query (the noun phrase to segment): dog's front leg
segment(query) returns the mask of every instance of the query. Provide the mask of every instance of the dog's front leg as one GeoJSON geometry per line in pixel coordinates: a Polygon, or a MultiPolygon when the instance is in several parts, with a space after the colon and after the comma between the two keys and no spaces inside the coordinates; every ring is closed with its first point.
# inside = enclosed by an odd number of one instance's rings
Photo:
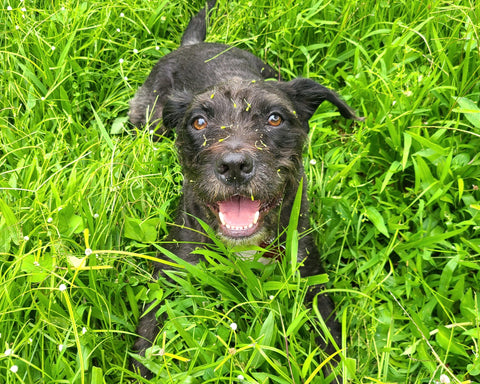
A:
{"type": "MultiPolygon", "coordinates": [[[[316,340],[321,349],[328,355],[336,354],[333,359],[333,365],[338,365],[341,360],[340,356],[336,353],[338,348],[341,344],[342,327],[335,317],[335,306],[331,297],[327,294],[321,292],[325,287],[318,285],[309,288],[304,302],[308,308],[313,304],[315,297],[318,310],[328,329],[335,343],[329,340],[327,336],[322,337],[318,336],[316,340]]],[[[304,240],[303,249],[310,249],[309,255],[305,261],[305,263],[300,270],[302,277],[306,277],[325,273],[320,263],[320,259],[316,247],[312,246],[313,240],[307,236],[304,240]]],[[[332,371],[329,367],[325,367],[324,372],[325,377],[329,375],[332,371]]],[[[343,382],[341,378],[337,377],[333,383],[340,384],[343,382]]]]}
{"type": "MultiPolygon", "coordinates": [[[[335,318],[335,306],[330,296],[324,293],[320,293],[323,287],[319,286],[314,286],[307,296],[307,300],[313,301],[313,297],[317,296],[317,305],[319,312],[323,319],[336,345],[333,344],[326,336],[317,338],[317,342],[327,355],[335,354],[338,350],[337,349],[341,344],[342,326],[335,318]]],[[[340,357],[337,353],[333,358],[333,365],[336,366],[342,361],[340,357]]],[[[324,374],[326,378],[332,371],[329,366],[324,368],[324,374]]],[[[341,384],[343,381],[339,375],[332,383],[341,384]]]]}
{"type": "MultiPolygon", "coordinates": [[[[158,321],[156,317],[156,313],[160,307],[161,304],[157,304],[154,308],[148,308],[149,312],[141,317],[137,327],[137,333],[139,336],[136,340],[133,347],[134,352],[141,356],[145,356],[145,351],[152,346],[154,341],[160,330],[158,321]]],[[[132,358],[131,361],[132,369],[143,377],[149,379],[153,377],[152,373],[142,364],[137,360],[132,358]]],[[[151,303],[150,306],[155,304],[151,303]]]]}

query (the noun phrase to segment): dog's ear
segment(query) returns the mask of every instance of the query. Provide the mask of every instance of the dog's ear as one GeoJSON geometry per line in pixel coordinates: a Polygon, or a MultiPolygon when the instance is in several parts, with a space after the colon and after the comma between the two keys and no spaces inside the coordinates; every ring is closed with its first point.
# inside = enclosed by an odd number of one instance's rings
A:
{"type": "Polygon", "coordinates": [[[364,121],[365,117],[358,117],[350,106],[343,101],[334,91],[323,86],[310,79],[295,79],[285,83],[280,82],[278,83],[287,94],[297,110],[296,111],[297,115],[307,123],[321,103],[326,100],[335,105],[338,109],[341,115],[346,118],[358,121],[364,121]]]}
{"type": "Polygon", "coordinates": [[[189,92],[185,91],[177,91],[170,95],[165,104],[163,109],[162,116],[163,124],[167,131],[177,128],[181,124],[182,124],[187,110],[193,99],[193,95],[189,92]]]}

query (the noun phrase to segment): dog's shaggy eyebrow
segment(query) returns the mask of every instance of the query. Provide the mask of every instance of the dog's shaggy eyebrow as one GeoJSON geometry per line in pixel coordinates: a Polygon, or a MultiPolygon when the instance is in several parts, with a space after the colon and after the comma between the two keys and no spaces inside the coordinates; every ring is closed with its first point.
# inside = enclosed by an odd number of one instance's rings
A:
{"type": "Polygon", "coordinates": [[[190,111],[190,115],[194,115],[203,114],[207,115],[208,117],[212,117],[215,115],[215,111],[214,104],[209,101],[201,101],[197,104],[192,106],[192,108],[190,111]]]}
{"type": "Polygon", "coordinates": [[[276,112],[281,114],[285,117],[289,117],[293,118],[296,117],[295,109],[292,103],[281,98],[276,95],[271,95],[275,97],[271,97],[261,98],[257,104],[254,100],[251,104],[254,105],[256,104],[255,108],[258,111],[263,114],[268,114],[276,112]]]}

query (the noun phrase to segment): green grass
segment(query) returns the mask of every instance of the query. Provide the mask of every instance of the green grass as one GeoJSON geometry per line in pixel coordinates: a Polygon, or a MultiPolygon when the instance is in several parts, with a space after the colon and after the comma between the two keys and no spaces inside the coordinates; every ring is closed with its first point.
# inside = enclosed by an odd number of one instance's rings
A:
{"type": "MultiPolygon", "coordinates": [[[[295,253],[296,232],[291,229],[284,262],[266,267],[236,260],[232,251],[219,244],[204,252],[207,262],[195,268],[185,265],[170,273],[176,284],[151,281],[149,260],[161,246],[171,224],[182,180],[172,139],[153,143],[146,132],[134,137],[118,134],[124,126],[129,101],[158,58],[176,48],[188,20],[204,1],[180,2],[135,0],[130,2],[10,1],[0,4],[0,360],[0,383],[126,383],[134,376],[127,368],[141,304],[165,298],[164,312],[168,317],[150,362],[161,383],[239,383],[239,374],[249,383],[324,383],[319,368],[327,357],[315,347],[314,336],[322,331],[315,312],[301,306],[307,285],[288,261],[295,253]]],[[[342,375],[348,383],[437,383],[444,374],[454,383],[480,383],[480,81],[480,5],[475,0],[446,1],[261,0],[249,2],[221,2],[210,25],[208,40],[230,43],[253,52],[279,70],[284,79],[305,75],[337,90],[367,121],[356,126],[340,118],[329,105],[323,105],[313,118],[305,158],[313,226],[329,277],[326,290],[334,297],[344,329],[342,375]]]]}

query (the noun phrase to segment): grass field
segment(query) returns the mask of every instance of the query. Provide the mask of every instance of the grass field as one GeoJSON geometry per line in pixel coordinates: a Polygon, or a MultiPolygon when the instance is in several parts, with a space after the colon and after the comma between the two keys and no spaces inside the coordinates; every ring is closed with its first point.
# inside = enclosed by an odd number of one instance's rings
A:
{"type": "MultiPolygon", "coordinates": [[[[127,369],[141,304],[164,299],[165,326],[149,363],[161,383],[325,383],[320,368],[327,358],[315,346],[314,337],[320,331],[315,312],[301,306],[307,283],[298,277],[297,266],[285,262],[265,267],[240,261],[219,243],[205,252],[206,263],[194,268],[180,266],[171,274],[177,285],[163,281],[151,283],[151,260],[167,234],[183,183],[172,137],[154,143],[147,132],[134,137],[125,133],[128,102],[158,59],[177,47],[189,18],[204,3],[138,0],[111,2],[1,0],[0,15],[0,383],[127,383],[134,375],[127,369]]],[[[341,118],[330,105],[322,105],[313,119],[304,158],[312,213],[312,223],[329,277],[326,288],[335,300],[344,329],[341,370],[336,374],[353,383],[480,383],[480,3],[474,0],[374,0],[337,0],[219,1],[217,15],[210,23],[208,40],[228,43],[249,50],[279,70],[284,79],[306,76],[334,89],[367,120],[357,125],[341,118]]],[[[295,253],[295,231],[291,230],[292,241],[285,245],[287,256],[295,253]]]]}

